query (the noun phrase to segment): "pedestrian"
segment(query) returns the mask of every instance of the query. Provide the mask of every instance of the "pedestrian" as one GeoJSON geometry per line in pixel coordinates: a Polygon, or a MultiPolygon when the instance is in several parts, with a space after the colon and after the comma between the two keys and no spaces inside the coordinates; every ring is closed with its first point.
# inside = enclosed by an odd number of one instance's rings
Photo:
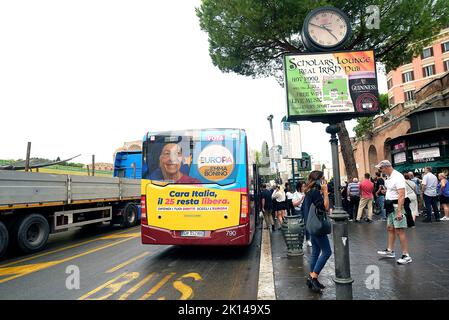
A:
{"type": "Polygon", "coordinates": [[[412,182],[413,175],[414,174],[409,172],[405,174],[404,174],[406,181],[406,197],[411,200],[410,201],[410,208],[413,220],[414,221],[416,221],[416,217],[419,215],[418,202],[418,196],[417,191],[416,184],[413,180],[412,182]]]}
{"type": "MultiPolygon", "coordinates": [[[[310,273],[307,279],[307,284],[310,289],[315,292],[321,293],[325,286],[318,281],[318,277],[332,253],[328,236],[326,235],[317,235],[311,234],[312,252],[310,259],[310,273]]],[[[303,208],[304,212],[309,212],[312,203],[315,205],[316,209],[326,214],[330,210],[328,188],[323,172],[319,171],[312,171],[309,175],[305,188],[305,198],[303,204],[303,208]]]]}
{"type": "Polygon", "coordinates": [[[371,182],[369,173],[365,173],[363,181],[359,184],[360,192],[360,200],[357,215],[356,222],[360,222],[363,212],[364,207],[368,207],[368,217],[364,219],[366,222],[371,223],[373,214],[373,194],[374,186],[373,182],[371,182]]]}
{"type": "Polygon", "coordinates": [[[386,213],[384,205],[385,205],[385,196],[386,192],[385,183],[384,179],[382,177],[380,172],[376,172],[375,195],[376,193],[376,204],[378,209],[380,213],[380,216],[382,221],[386,221],[386,213]]]}
{"type": "Polygon", "coordinates": [[[439,196],[442,211],[444,212],[444,217],[440,219],[443,221],[449,221],[449,184],[447,179],[447,175],[444,173],[440,173],[439,176],[440,181],[439,184],[439,191],[440,189],[439,196]]]}
{"type": "Polygon", "coordinates": [[[421,181],[419,175],[419,173],[415,172],[416,173],[410,172],[409,171],[409,176],[410,174],[412,178],[411,179],[416,185],[417,196],[418,208],[418,215],[423,208],[423,203],[421,191],[421,181]]]}
{"type": "Polygon", "coordinates": [[[421,184],[427,215],[427,217],[422,221],[428,223],[432,222],[431,218],[432,210],[433,209],[435,219],[436,223],[440,221],[440,217],[438,208],[437,203],[437,192],[438,180],[436,176],[432,172],[432,168],[427,166],[424,170],[425,174],[423,177],[423,180],[421,184]]]}
{"type": "Polygon", "coordinates": [[[345,212],[349,212],[349,207],[348,190],[348,182],[346,181],[344,181],[344,185],[341,187],[341,191],[342,205],[345,212]]]}
{"type": "Polygon", "coordinates": [[[273,206],[272,202],[271,193],[267,188],[266,184],[262,184],[261,189],[262,189],[261,194],[261,207],[267,228],[271,228],[274,232],[275,227],[274,225],[274,221],[272,215],[273,206]]]}
{"type": "Polygon", "coordinates": [[[329,198],[330,204],[330,206],[331,212],[334,208],[335,203],[334,184],[334,178],[332,177],[329,182],[328,185],[329,198]]]}
{"type": "Polygon", "coordinates": [[[394,247],[396,235],[398,236],[400,241],[402,252],[401,258],[397,260],[397,264],[407,264],[412,262],[409,252],[408,244],[406,236],[407,222],[404,212],[405,192],[406,185],[404,176],[392,167],[391,162],[387,160],[383,160],[375,167],[382,171],[382,173],[387,174],[388,177],[385,182],[386,188],[387,189],[386,196],[385,207],[387,215],[388,244],[387,249],[377,252],[381,257],[395,258],[394,247]]]}
{"type": "Polygon", "coordinates": [[[288,183],[285,184],[286,200],[285,204],[286,208],[286,211],[287,215],[294,215],[294,208],[292,203],[293,195],[293,191],[288,183]]]}
{"type": "Polygon", "coordinates": [[[359,183],[357,178],[353,178],[352,182],[348,185],[349,205],[349,213],[348,211],[349,217],[349,221],[351,221],[354,219],[354,215],[358,213],[357,212],[360,200],[360,192],[359,183]]]}
{"type": "MultiPolygon", "coordinates": [[[[305,225],[307,221],[308,213],[303,210],[303,203],[305,196],[304,190],[305,188],[305,184],[299,181],[296,185],[296,191],[293,195],[293,200],[292,202],[294,207],[295,213],[295,215],[300,214],[302,217],[305,227],[305,225]]],[[[304,228],[305,238],[307,246],[311,248],[312,244],[310,240],[310,235],[308,231],[304,228]]],[[[299,242],[302,244],[303,240],[299,242]]]]}
{"type": "Polygon", "coordinates": [[[285,211],[286,207],[285,204],[286,200],[286,196],[282,186],[278,185],[276,185],[275,189],[272,195],[273,203],[273,208],[275,212],[276,218],[280,228],[281,224],[282,226],[284,215],[285,217],[285,211]]]}

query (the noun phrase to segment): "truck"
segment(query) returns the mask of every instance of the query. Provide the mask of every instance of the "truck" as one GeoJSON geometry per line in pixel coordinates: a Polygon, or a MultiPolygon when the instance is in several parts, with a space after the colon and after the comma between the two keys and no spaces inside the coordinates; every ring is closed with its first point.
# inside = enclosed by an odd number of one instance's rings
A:
{"type": "Polygon", "coordinates": [[[108,177],[88,176],[0,170],[0,257],[5,255],[9,248],[13,246],[25,253],[33,253],[41,250],[45,247],[50,234],[62,232],[77,227],[84,227],[106,223],[119,224],[124,227],[130,227],[140,224],[140,179],[131,179],[124,177],[108,177]]]}
{"type": "Polygon", "coordinates": [[[123,177],[133,179],[141,179],[142,169],[142,151],[138,150],[131,150],[133,151],[127,150],[129,151],[121,151],[116,153],[114,163],[114,177],[123,177]]]}

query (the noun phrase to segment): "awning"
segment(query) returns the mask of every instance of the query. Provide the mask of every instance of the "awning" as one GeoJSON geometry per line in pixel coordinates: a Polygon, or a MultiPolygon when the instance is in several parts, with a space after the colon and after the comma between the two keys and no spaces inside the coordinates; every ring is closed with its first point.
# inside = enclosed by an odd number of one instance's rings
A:
{"type": "Polygon", "coordinates": [[[393,168],[402,173],[411,171],[414,172],[422,172],[425,167],[432,167],[432,169],[443,168],[449,168],[449,160],[441,160],[439,161],[426,162],[418,163],[406,163],[393,166],[395,167],[393,168]]]}

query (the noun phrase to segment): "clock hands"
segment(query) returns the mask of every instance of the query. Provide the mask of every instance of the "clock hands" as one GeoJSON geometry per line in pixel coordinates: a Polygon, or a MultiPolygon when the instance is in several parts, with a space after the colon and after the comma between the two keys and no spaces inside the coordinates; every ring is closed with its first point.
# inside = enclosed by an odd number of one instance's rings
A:
{"type": "Polygon", "coordinates": [[[324,29],[327,31],[338,41],[338,38],[332,33],[330,29],[325,26],[324,24],[320,25],[317,25],[313,23],[308,23],[311,25],[319,28],[324,29]]]}
{"type": "Polygon", "coordinates": [[[331,32],[331,30],[325,27],[323,28],[326,29],[338,42],[338,38],[331,32]]]}

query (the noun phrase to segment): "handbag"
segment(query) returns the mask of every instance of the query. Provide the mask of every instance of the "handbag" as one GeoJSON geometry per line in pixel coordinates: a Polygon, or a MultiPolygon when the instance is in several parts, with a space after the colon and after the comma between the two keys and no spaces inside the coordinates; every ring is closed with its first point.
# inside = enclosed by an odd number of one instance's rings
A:
{"type": "Polygon", "coordinates": [[[313,203],[311,203],[307,220],[306,225],[306,229],[311,235],[320,236],[326,235],[331,233],[331,224],[328,217],[326,212],[317,208],[313,203]]]}

